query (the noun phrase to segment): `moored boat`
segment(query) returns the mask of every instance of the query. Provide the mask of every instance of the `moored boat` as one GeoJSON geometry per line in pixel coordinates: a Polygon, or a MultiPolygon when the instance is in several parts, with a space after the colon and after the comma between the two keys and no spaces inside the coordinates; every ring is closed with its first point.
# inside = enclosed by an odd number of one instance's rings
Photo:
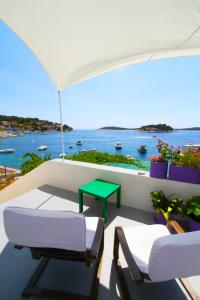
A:
{"type": "Polygon", "coordinates": [[[0,153],[6,153],[7,154],[15,152],[15,149],[8,148],[6,149],[0,149],[0,153]]]}
{"type": "Polygon", "coordinates": [[[135,158],[131,155],[126,155],[127,159],[129,160],[133,160],[135,158]]]}
{"type": "Polygon", "coordinates": [[[147,148],[146,145],[142,145],[138,147],[138,151],[143,154],[147,152],[147,148]]]}
{"type": "Polygon", "coordinates": [[[91,152],[95,152],[96,150],[96,148],[92,148],[87,151],[91,152]]]}
{"type": "Polygon", "coordinates": [[[59,158],[65,158],[67,155],[65,153],[61,153],[60,155],[59,153],[59,158]]]}
{"type": "Polygon", "coordinates": [[[191,152],[195,153],[199,153],[200,151],[200,144],[195,144],[189,143],[187,144],[183,146],[182,145],[181,152],[184,153],[191,152]]]}
{"type": "Polygon", "coordinates": [[[46,145],[42,145],[38,147],[37,150],[39,151],[43,151],[47,150],[47,146],[46,145]]]}
{"type": "Polygon", "coordinates": [[[118,149],[122,149],[123,145],[122,147],[122,143],[118,142],[116,143],[115,144],[115,148],[118,149]]]}
{"type": "Polygon", "coordinates": [[[78,140],[76,143],[76,145],[82,145],[83,143],[83,141],[82,140],[78,140]]]}

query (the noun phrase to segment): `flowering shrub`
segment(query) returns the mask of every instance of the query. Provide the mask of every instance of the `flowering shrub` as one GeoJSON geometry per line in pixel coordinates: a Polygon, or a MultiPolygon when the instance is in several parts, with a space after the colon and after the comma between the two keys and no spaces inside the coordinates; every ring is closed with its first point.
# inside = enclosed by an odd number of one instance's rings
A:
{"type": "Polygon", "coordinates": [[[173,146],[169,147],[168,143],[164,142],[165,141],[158,140],[158,144],[156,145],[158,150],[158,151],[162,157],[163,160],[170,160],[172,158],[173,150],[173,146]]]}
{"type": "Polygon", "coordinates": [[[164,162],[165,161],[162,156],[161,154],[157,155],[158,156],[154,155],[150,157],[150,158],[152,162],[164,162]]]}
{"type": "Polygon", "coordinates": [[[192,148],[190,149],[185,153],[181,153],[181,147],[179,146],[178,145],[175,149],[174,146],[170,146],[165,142],[161,140],[158,140],[158,144],[156,145],[159,153],[159,155],[155,156],[151,156],[151,161],[156,162],[161,162],[165,161],[170,160],[172,164],[180,166],[183,166],[196,168],[200,168],[200,152],[195,152],[192,148]]]}
{"type": "Polygon", "coordinates": [[[190,150],[186,153],[178,153],[172,157],[172,162],[174,165],[190,167],[196,168],[200,168],[200,153],[195,153],[190,150]]]}

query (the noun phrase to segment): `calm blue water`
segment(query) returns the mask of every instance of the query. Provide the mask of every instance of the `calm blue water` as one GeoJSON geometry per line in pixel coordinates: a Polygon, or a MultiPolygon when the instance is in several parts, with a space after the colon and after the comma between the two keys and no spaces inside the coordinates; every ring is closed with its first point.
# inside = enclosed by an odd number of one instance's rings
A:
{"type": "MultiPolygon", "coordinates": [[[[88,149],[95,148],[99,151],[111,153],[119,153],[127,155],[132,155],[141,160],[146,160],[153,154],[157,154],[156,147],[157,140],[153,136],[153,135],[175,146],[187,144],[190,141],[197,144],[200,144],[200,131],[175,131],[171,133],[144,133],[133,131],[92,130],[76,130],[64,133],[65,145],[65,153],[69,155],[71,154],[78,153],[82,149],[88,149]],[[138,152],[136,148],[142,144],[147,145],[148,151],[147,153],[143,155],[138,152]],[[116,150],[114,146],[115,142],[120,142],[124,145],[122,150],[116,150]],[[77,140],[83,140],[84,142],[83,146],[78,146],[75,144],[77,140]],[[73,146],[73,148],[69,150],[68,146],[73,146]]],[[[8,154],[0,154],[0,165],[5,165],[10,167],[19,168],[23,161],[21,159],[22,155],[27,152],[37,152],[42,156],[47,153],[51,153],[53,158],[57,158],[61,152],[60,139],[60,132],[48,133],[47,135],[35,134],[25,134],[21,137],[8,138],[4,139],[0,139],[0,149],[9,148],[14,148],[16,153],[8,154]],[[48,147],[47,151],[41,152],[37,151],[37,147],[41,145],[47,145],[48,147]]]]}

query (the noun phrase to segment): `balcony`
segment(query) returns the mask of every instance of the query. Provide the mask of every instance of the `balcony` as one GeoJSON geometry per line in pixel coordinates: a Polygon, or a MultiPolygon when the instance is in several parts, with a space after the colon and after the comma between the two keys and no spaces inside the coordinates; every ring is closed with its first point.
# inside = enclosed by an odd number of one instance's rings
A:
{"type": "MultiPolygon", "coordinates": [[[[166,193],[174,192],[185,198],[195,194],[200,193],[200,187],[196,185],[166,180],[162,180],[151,178],[147,174],[143,176],[139,176],[136,171],[84,163],[58,160],[54,160],[45,163],[21,178],[13,184],[9,186],[0,193],[0,197],[2,204],[0,206],[0,249],[1,253],[0,258],[0,294],[2,299],[11,300],[23,299],[21,293],[37,265],[38,261],[32,259],[28,249],[16,250],[8,241],[4,231],[2,212],[6,206],[17,206],[51,210],[69,210],[78,212],[78,198],[77,191],[79,186],[93,179],[98,178],[122,184],[122,191],[121,208],[116,208],[113,196],[108,204],[108,219],[105,225],[105,243],[98,299],[113,299],[121,299],[118,281],[112,259],[114,230],[115,226],[139,226],[142,224],[153,224],[152,206],[149,198],[149,194],[152,190],[161,189],[166,193]]],[[[48,288],[55,288],[63,291],[75,289],[87,294],[87,289],[90,278],[90,272],[88,268],[84,267],[77,273],[77,264],[63,261],[51,260],[46,269],[42,275],[38,285],[48,288]]],[[[147,283],[141,286],[137,286],[130,282],[129,285],[134,299],[148,299],[150,294],[152,299],[168,299],[185,300],[190,298],[180,284],[178,280],[167,281],[169,282],[151,284],[147,283]]],[[[101,206],[99,202],[90,197],[84,197],[84,212],[86,216],[101,216],[101,206]]],[[[196,276],[188,279],[196,292],[200,297],[200,276],[196,276]]],[[[124,261],[124,271],[127,276],[127,281],[129,279],[126,265],[124,261]]],[[[35,299],[35,297],[30,297],[30,299],[35,299]]]]}

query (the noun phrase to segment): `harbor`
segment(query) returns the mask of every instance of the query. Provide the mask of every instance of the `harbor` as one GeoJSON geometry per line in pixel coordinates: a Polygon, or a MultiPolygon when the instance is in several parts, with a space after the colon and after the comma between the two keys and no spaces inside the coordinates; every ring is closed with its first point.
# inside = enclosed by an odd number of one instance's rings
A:
{"type": "MultiPolygon", "coordinates": [[[[178,146],[186,145],[191,142],[194,144],[199,144],[200,138],[200,131],[189,131],[179,130],[167,133],[156,133],[142,132],[131,130],[97,130],[75,130],[64,133],[64,137],[65,157],[86,151],[94,151],[105,152],[111,154],[120,154],[136,158],[140,160],[149,163],[149,159],[151,155],[155,155],[157,152],[156,146],[158,139],[164,140],[175,147],[178,146]],[[138,147],[145,144],[147,151],[143,152],[138,151],[138,147]],[[118,150],[115,146],[116,143],[121,143],[122,147],[118,150]],[[81,145],[76,143],[81,140],[81,145]]],[[[48,132],[44,136],[39,133],[30,133],[32,132],[19,136],[13,137],[12,139],[8,138],[0,139],[0,149],[14,149],[14,153],[0,153],[0,165],[9,167],[19,169],[23,162],[22,157],[26,152],[32,152],[36,153],[42,157],[50,153],[52,158],[58,158],[63,153],[60,144],[60,132],[48,132]],[[38,150],[42,145],[45,146],[45,151],[38,150]]]]}

